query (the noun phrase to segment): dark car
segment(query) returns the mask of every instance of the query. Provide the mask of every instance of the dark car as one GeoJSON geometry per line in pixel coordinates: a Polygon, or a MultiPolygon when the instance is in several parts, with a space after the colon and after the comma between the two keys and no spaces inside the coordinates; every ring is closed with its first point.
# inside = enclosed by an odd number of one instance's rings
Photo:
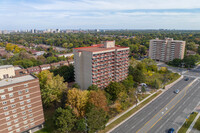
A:
{"type": "Polygon", "coordinates": [[[168,131],[168,133],[173,133],[175,131],[174,128],[170,128],[168,131]]]}
{"type": "Polygon", "coordinates": [[[188,81],[189,80],[188,76],[186,79],[185,77],[185,81],[188,81]]]}

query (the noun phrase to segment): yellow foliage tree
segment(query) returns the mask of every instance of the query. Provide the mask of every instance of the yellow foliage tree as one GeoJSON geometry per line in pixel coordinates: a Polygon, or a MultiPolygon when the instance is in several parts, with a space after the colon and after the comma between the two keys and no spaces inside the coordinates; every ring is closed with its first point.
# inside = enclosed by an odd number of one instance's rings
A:
{"type": "Polygon", "coordinates": [[[70,90],[69,89],[67,96],[67,104],[71,106],[73,109],[75,114],[79,117],[79,116],[82,117],[84,116],[85,112],[85,108],[88,101],[88,92],[89,91],[85,90],[84,91],[74,88],[70,90]]]}
{"type": "Polygon", "coordinates": [[[16,46],[10,43],[7,43],[5,49],[8,51],[13,51],[15,47],[16,46]]]}

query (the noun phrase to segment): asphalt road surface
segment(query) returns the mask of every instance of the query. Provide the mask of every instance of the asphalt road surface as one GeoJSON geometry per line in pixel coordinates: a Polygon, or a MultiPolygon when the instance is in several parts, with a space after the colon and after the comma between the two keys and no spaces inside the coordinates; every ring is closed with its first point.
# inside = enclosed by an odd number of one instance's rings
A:
{"type": "MultiPolygon", "coordinates": [[[[169,114],[175,109],[178,107],[179,109],[177,110],[180,110],[180,108],[179,104],[183,104],[182,102],[185,97],[190,97],[186,101],[190,100],[191,95],[190,94],[192,94],[196,95],[196,93],[192,93],[193,90],[196,90],[194,84],[195,86],[196,82],[189,87],[188,87],[187,91],[188,91],[185,96],[181,99],[179,103],[178,103],[167,113],[163,116],[163,118],[158,121],[157,120],[153,121],[151,121],[153,117],[157,117],[161,110],[165,109],[166,105],[170,105],[167,103],[174,104],[169,102],[171,102],[173,98],[175,99],[177,99],[173,97],[178,96],[173,92],[177,89],[179,89],[181,91],[179,95],[182,96],[183,91],[185,91],[184,88],[187,88],[188,84],[189,84],[195,79],[190,77],[188,81],[183,80],[186,78],[184,77],[183,79],[178,82],[173,86],[170,88],[159,97],[152,102],[136,114],[125,122],[110,132],[113,133],[133,133],[140,132],[140,130],[143,131],[144,125],[148,122],[149,124],[154,125],[152,128],[146,127],[149,129],[144,130],[144,131],[148,130],[148,131],[153,133],[158,132],[161,130],[165,132],[171,125],[169,123],[171,122],[171,119],[167,121],[168,123],[167,122],[166,126],[161,125],[164,123],[163,120],[169,114]],[[162,129],[154,128],[159,124],[164,127],[162,129]],[[189,95],[187,95],[187,94],[189,91],[189,95]],[[151,123],[149,122],[150,120],[151,122],[151,123]]],[[[188,108],[190,104],[186,104],[189,105],[183,109],[184,108],[181,108],[182,110],[183,111],[188,108]]],[[[179,117],[179,115],[176,116],[175,119],[179,117]]],[[[172,114],[175,115],[176,113],[172,114]]],[[[175,129],[177,129],[176,126],[175,129]]],[[[187,114],[187,109],[186,112],[187,114]]],[[[162,114],[163,110],[161,113],[162,114]]]]}

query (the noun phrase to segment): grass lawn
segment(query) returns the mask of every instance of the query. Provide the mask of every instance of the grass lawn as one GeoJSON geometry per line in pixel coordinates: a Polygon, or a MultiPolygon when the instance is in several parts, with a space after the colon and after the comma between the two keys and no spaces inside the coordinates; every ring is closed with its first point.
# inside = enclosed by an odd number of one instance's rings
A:
{"type": "Polygon", "coordinates": [[[107,132],[113,128],[126,119],[141,108],[152,100],[162,92],[162,91],[159,90],[159,91],[146,100],[144,101],[136,107],[131,110],[122,116],[112,123],[105,128],[104,130],[100,131],[99,132],[99,133],[103,133],[107,132]]]}
{"type": "Polygon", "coordinates": [[[53,120],[53,116],[55,111],[55,109],[50,108],[45,110],[44,109],[45,121],[44,128],[43,129],[36,132],[37,133],[54,133],[55,132],[53,120]]]}
{"type": "Polygon", "coordinates": [[[200,117],[199,117],[196,122],[193,128],[194,128],[200,131],[200,117]]]}
{"type": "Polygon", "coordinates": [[[144,95],[140,94],[136,97],[138,97],[139,101],[141,101],[150,95],[151,94],[142,94],[144,95]]]}
{"type": "Polygon", "coordinates": [[[185,121],[185,122],[179,130],[178,133],[186,133],[186,132],[195,118],[197,116],[197,112],[192,113],[189,117],[188,120],[185,121]]]}

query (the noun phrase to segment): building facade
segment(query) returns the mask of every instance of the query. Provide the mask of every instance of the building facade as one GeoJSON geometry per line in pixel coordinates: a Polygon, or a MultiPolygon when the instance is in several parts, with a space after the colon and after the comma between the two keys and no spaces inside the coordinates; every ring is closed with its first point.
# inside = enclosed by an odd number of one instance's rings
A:
{"type": "Polygon", "coordinates": [[[175,40],[172,39],[174,38],[167,38],[164,40],[159,40],[157,37],[156,39],[150,40],[149,53],[149,57],[152,59],[159,61],[167,62],[177,58],[178,59],[182,59],[184,58],[185,46],[185,41],[175,40]]]}
{"type": "Polygon", "coordinates": [[[73,48],[74,56],[75,77],[76,84],[77,83],[78,83],[82,89],[88,89],[89,86],[93,84],[98,86],[100,88],[104,88],[112,81],[116,81],[118,82],[123,80],[127,77],[128,73],[128,63],[129,47],[116,46],[114,41],[107,41],[102,44],[98,44],[88,47],[73,48]]]}
{"type": "Polygon", "coordinates": [[[27,75],[17,76],[12,76],[12,78],[7,78],[7,77],[1,80],[0,81],[0,133],[15,133],[28,132],[30,133],[42,128],[43,127],[44,119],[42,103],[40,91],[39,81],[36,77],[32,75],[26,74],[27,75]]]}

